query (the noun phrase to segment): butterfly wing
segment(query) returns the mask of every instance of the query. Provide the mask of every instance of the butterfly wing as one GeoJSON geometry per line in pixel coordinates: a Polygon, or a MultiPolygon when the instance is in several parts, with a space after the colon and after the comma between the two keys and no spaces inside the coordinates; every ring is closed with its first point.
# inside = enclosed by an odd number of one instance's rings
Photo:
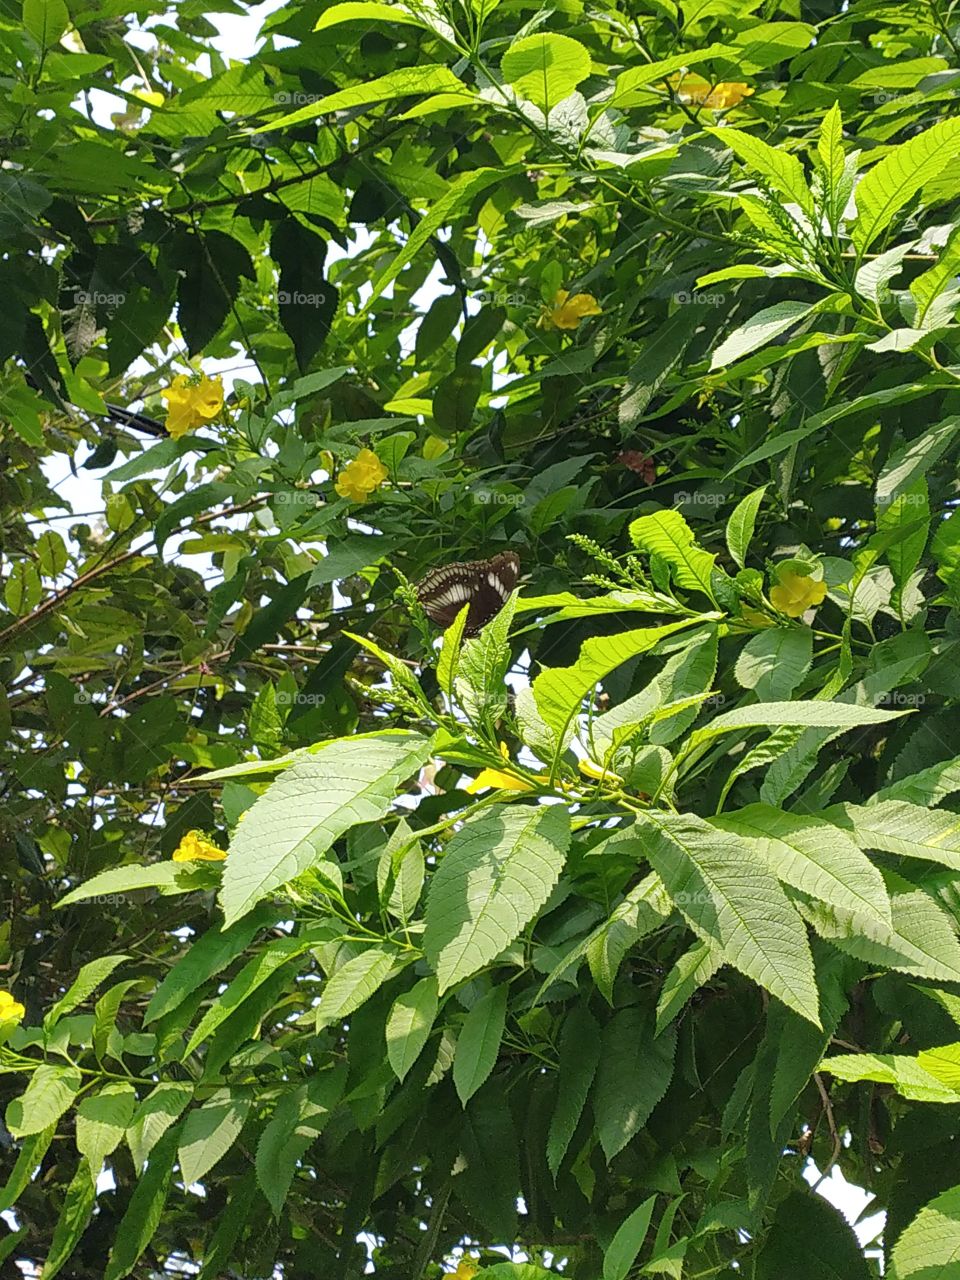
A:
{"type": "Polygon", "coordinates": [[[465,635],[474,636],[503,606],[515,586],[519,576],[519,559],[514,552],[503,552],[487,560],[455,563],[437,568],[429,573],[416,587],[418,598],[429,618],[443,629],[449,627],[464,606],[469,605],[465,635]]]}

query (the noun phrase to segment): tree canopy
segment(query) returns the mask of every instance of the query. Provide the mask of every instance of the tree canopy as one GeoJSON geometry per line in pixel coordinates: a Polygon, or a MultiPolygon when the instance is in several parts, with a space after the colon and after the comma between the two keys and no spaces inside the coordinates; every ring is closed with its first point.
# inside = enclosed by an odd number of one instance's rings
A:
{"type": "Polygon", "coordinates": [[[404,1280],[509,1280],[749,1277],[753,1280],[953,1280],[960,1275],[960,513],[960,329],[960,15],[945,1],[759,4],[759,0],[449,0],[284,4],[265,17],[257,52],[240,61],[218,53],[211,14],[244,15],[234,0],[5,0],[0,5],[0,890],[1,1263],[13,1274],[147,1280],[163,1275],[404,1280]],[[832,1170],[868,1192],[883,1224],[856,1232],[820,1193],[832,1170]],[[420,582],[436,568],[455,567],[442,641],[420,582]],[[510,592],[487,562],[510,552],[523,578],[510,592]],[[472,636],[478,590],[490,620],[472,636]]]}

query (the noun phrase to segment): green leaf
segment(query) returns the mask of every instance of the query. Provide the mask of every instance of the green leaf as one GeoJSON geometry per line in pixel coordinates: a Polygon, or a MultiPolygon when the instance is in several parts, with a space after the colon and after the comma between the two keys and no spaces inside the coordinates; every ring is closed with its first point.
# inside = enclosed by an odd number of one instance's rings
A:
{"type": "Polygon", "coordinates": [[[710,944],[699,942],[679,958],[664,980],[658,997],[656,1019],[656,1034],[660,1034],[664,1028],[670,1024],[693,994],[723,966],[723,956],[710,944]]]}
{"type": "MultiPolygon", "coordinates": [[[[755,135],[731,128],[709,130],[723,145],[728,146],[749,169],[763,178],[788,201],[797,205],[809,216],[813,216],[813,203],[800,161],[781,146],[773,147],[755,135]]],[[[748,30],[747,34],[753,36],[754,32],[748,30]]]]}
{"type": "Polygon", "coordinates": [[[726,527],[726,543],[731,556],[741,569],[745,568],[746,558],[754,533],[757,515],[768,485],[764,485],[754,490],[739,502],[728,519],[726,527]]]}
{"type": "Polygon", "coordinates": [[[345,23],[361,21],[367,24],[382,22],[390,26],[405,24],[419,26],[423,25],[416,16],[393,4],[378,3],[373,0],[350,0],[350,2],[335,4],[321,14],[314,27],[314,31],[326,30],[345,23]]]}
{"type": "Polygon", "coordinates": [[[483,371],[478,365],[468,364],[455,369],[438,383],[434,391],[432,402],[433,420],[436,431],[442,438],[449,438],[472,427],[474,412],[483,387],[483,371]]]}
{"type": "Polygon", "coordinates": [[[915,277],[909,285],[909,290],[917,304],[916,323],[922,326],[928,312],[936,299],[946,290],[952,286],[955,279],[960,272],[960,226],[955,226],[935,266],[915,277]]]}
{"type": "Polygon", "coordinates": [[[699,938],[716,946],[726,963],[738,969],[806,1018],[818,1026],[818,998],[810,949],[804,925],[778,882],[759,857],[751,858],[742,841],[691,814],[677,815],[659,814],[641,817],[637,826],[644,850],[678,909],[699,938]]]}
{"type": "Polygon", "coordinates": [[[539,32],[514,41],[503,55],[501,62],[501,70],[504,80],[524,97],[538,106],[545,114],[574,91],[591,73],[591,57],[585,47],[570,37],[550,32],[539,32]]]}
{"type": "Polygon", "coordinates": [[[496,805],[469,820],[450,840],[429,888],[423,944],[426,956],[437,973],[440,993],[468,978],[493,959],[520,934],[546,902],[558,880],[569,845],[569,815],[565,807],[556,806],[496,805]]]}
{"type": "Polygon", "coordinates": [[[329,278],[326,268],[327,240],[291,216],[275,224],[270,241],[270,252],[280,269],[278,288],[278,315],[281,325],[293,343],[298,369],[304,373],[328,336],[338,308],[339,291],[329,278]]]}
{"type": "Polygon", "coordinates": [[[52,1280],[69,1260],[92,1217],[96,1199],[96,1177],[86,1160],[82,1159],[71,1182],[63,1196],[62,1207],[56,1223],[41,1275],[41,1280],[52,1280]]]}
{"type": "Polygon", "coordinates": [[[656,1200],[655,1195],[648,1198],[622,1222],[604,1253],[603,1266],[603,1280],[624,1280],[633,1266],[646,1237],[656,1200]]]}
{"type": "Polygon", "coordinates": [[[132,1119],[137,1101],[135,1091],[131,1085],[123,1083],[108,1083],[96,1094],[83,1097],[77,1110],[76,1133],[78,1151],[88,1160],[90,1178],[95,1183],[101,1171],[104,1159],[116,1149],[132,1119]]]}
{"type": "Polygon", "coordinates": [[[126,1139],[136,1171],[140,1174],[150,1153],[166,1132],[176,1121],[193,1098],[193,1086],[171,1082],[160,1082],[139,1105],[127,1129],[126,1139]]]}
{"type": "Polygon", "coordinates": [[[891,924],[891,905],[881,875],[848,834],[822,819],[789,813],[765,804],[754,804],[733,813],[711,819],[711,824],[722,830],[748,837],[779,879],[813,897],[857,914],[873,918],[883,925],[891,924]]]}
{"type": "Polygon", "coordinates": [[[702,621],[696,618],[651,628],[642,628],[618,634],[592,637],[583,642],[577,662],[570,667],[546,668],[535,678],[532,688],[539,715],[559,741],[566,742],[568,730],[581,708],[584,698],[614,669],[637,655],[648,652],[666,637],[702,621]]]}
{"type": "Polygon", "coordinates": [[[204,1015],[191,1036],[184,1052],[184,1057],[190,1057],[202,1043],[210,1038],[217,1028],[287,961],[309,949],[311,942],[309,936],[273,938],[261,952],[252,958],[218,996],[204,1015]]]}
{"type": "Polygon", "coordinates": [[[179,1130],[173,1130],[162,1138],[155,1148],[145,1172],[138,1182],[128,1203],[126,1211],[116,1230],[108,1264],[104,1273],[104,1280],[121,1280],[131,1272],[158,1228],[171,1186],[179,1130]]]}
{"type": "Polygon", "coordinates": [[[455,679],[463,634],[470,605],[465,605],[451,625],[444,633],[441,649],[437,665],[437,678],[441,689],[448,699],[452,699],[455,679]]]}
{"type": "Polygon", "coordinates": [[[409,962],[413,957],[405,957],[394,948],[374,945],[345,963],[328,978],[321,999],[316,1008],[316,1026],[318,1031],[343,1019],[356,1010],[380,988],[397,966],[409,962]]]}
{"type": "Polygon", "coordinates": [[[823,1060],[817,1070],[833,1075],[840,1080],[854,1082],[870,1081],[890,1085],[903,1097],[919,1102],[957,1103],[960,1099],[960,1092],[923,1068],[917,1056],[903,1054],[881,1054],[861,1053],[834,1056],[823,1060]]]}
{"type": "MultiPolygon", "coordinates": [[[[601,993],[609,1004],[613,1006],[613,986],[622,960],[635,943],[664,924],[672,913],[672,905],[658,876],[652,873],[630,890],[611,914],[585,941],[584,948],[592,975],[601,993]]],[[[613,852],[620,839],[615,835],[590,852],[596,857],[613,852]]],[[[623,835],[623,843],[635,841],[635,834],[628,829],[623,835]]]]}
{"type": "Polygon", "coordinates": [[[257,932],[276,921],[278,912],[273,908],[265,906],[226,930],[210,929],[195,941],[167,973],[154,993],[144,1013],[143,1021],[144,1027],[169,1013],[180,1005],[185,998],[211,978],[222,973],[235,958],[245,950],[257,932]]]}
{"type": "Polygon", "coordinates": [[[45,1020],[46,1026],[51,1029],[60,1017],[69,1012],[85,1001],[92,992],[121,964],[131,958],[125,955],[110,955],[92,961],[84,965],[80,970],[77,977],[65,993],[50,1010],[45,1020]]]}
{"type": "Polygon", "coordinates": [[[960,816],[947,811],[929,810],[905,801],[881,800],[866,807],[846,803],[826,809],[823,816],[826,820],[851,832],[861,847],[932,861],[960,871],[960,816]]]}
{"type": "Polygon", "coordinates": [[[9,1103],[6,1114],[7,1127],[13,1136],[19,1138],[41,1133],[56,1122],[71,1106],[82,1083],[82,1076],[76,1068],[49,1063],[41,1063],[31,1075],[26,1089],[22,1095],[9,1103]]]}
{"type": "Polygon", "coordinates": [[[251,1099],[232,1094],[227,1090],[219,1090],[207,1102],[189,1112],[183,1125],[178,1150],[181,1177],[186,1187],[198,1182],[225,1156],[239,1136],[250,1109],[251,1099]]]}
{"type": "Polygon", "coordinates": [[[132,864],[113,868],[95,876],[60,899],[56,906],[60,908],[100,896],[107,896],[147,888],[158,888],[161,893],[174,895],[212,887],[220,871],[213,872],[209,864],[195,864],[169,861],[150,865],[132,864]]]}
{"type": "Polygon", "coordinates": [[[53,1139],[57,1125],[53,1123],[45,1129],[31,1134],[22,1141],[16,1161],[6,1182],[0,1190],[0,1213],[5,1212],[15,1204],[21,1194],[29,1185],[53,1139]]]}
{"type": "Polygon", "coordinates": [[[912,488],[939,459],[952,444],[960,428],[960,416],[956,415],[944,419],[929,430],[906,444],[889,458],[877,482],[876,499],[878,507],[884,507],[902,493],[912,488]]]}
{"type": "Polygon", "coordinates": [[[601,1028],[585,1004],[577,1004],[565,1018],[559,1046],[559,1081],[555,1108],[550,1122],[547,1144],[547,1162],[551,1173],[555,1179],[581,1119],[600,1059],[601,1047],[601,1028]]]}
{"type": "Polygon", "coordinates": [[[954,1280],[960,1255],[960,1186],[954,1186],[929,1201],[900,1235],[892,1250],[889,1280],[907,1280],[914,1275],[919,1280],[954,1280]]]}
{"type": "Polygon", "coordinates": [[[465,1019],[458,1038],[453,1065],[453,1081],[463,1106],[485,1082],[495,1066],[505,1025],[509,988],[503,981],[486,993],[472,1008],[465,1019]]]}
{"type": "Polygon", "coordinates": [[[297,759],[246,813],[230,845],[220,897],[227,926],[247,913],[273,890],[313,866],[342,834],[357,824],[379,820],[390,808],[397,785],[419,769],[430,755],[431,741],[413,734],[373,736],[324,743],[322,749],[297,759]]]}
{"type": "Polygon", "coordinates": [[[70,15],[65,0],[23,0],[22,11],[23,26],[44,50],[54,47],[70,25],[70,15]]]}
{"type": "Polygon", "coordinates": [[[425,877],[425,861],[421,844],[414,836],[405,819],[401,818],[395,827],[379,860],[377,868],[377,887],[380,901],[385,910],[405,924],[411,922],[421,894],[425,877]]]}
{"type": "Polygon", "coordinates": [[[630,1007],[616,1014],[604,1028],[599,1069],[593,1092],[593,1105],[599,1137],[608,1164],[645,1125],[654,1108],[666,1092],[673,1074],[676,1039],[674,1028],[670,1028],[660,1036],[655,1036],[651,1016],[639,1007],[630,1007]]]}
{"type": "Polygon", "coordinates": [[[776,337],[793,327],[803,318],[813,313],[817,308],[817,304],[784,301],[758,311],[746,322],[734,331],[714,350],[711,360],[711,371],[731,364],[752,352],[766,345],[776,337]]]}
{"type": "Polygon", "coordinates": [[[394,1002],[387,1019],[385,1035],[388,1060],[397,1078],[402,1081],[414,1064],[427,1043],[438,1010],[438,991],[436,978],[431,975],[422,979],[409,991],[401,994],[394,1002]]]}
{"type": "Polygon", "coordinates": [[[275,1217],[279,1219],[300,1159],[323,1130],[342,1097],[347,1079],[347,1064],[340,1064],[332,1070],[324,1070],[311,1078],[308,1084],[283,1095],[258,1142],[255,1160],[256,1176],[261,1189],[271,1205],[275,1217]]]}
{"type": "Polygon", "coordinates": [[[960,153],[960,121],[950,120],[940,122],[889,151],[862,178],[855,190],[857,217],[850,231],[856,249],[862,254],[890,224],[898,211],[912,199],[928,180],[940,174],[953,158],[960,153]]]}
{"type": "Polygon", "coordinates": [[[463,709],[474,721],[491,723],[501,716],[507,704],[507,692],[505,678],[511,662],[511,651],[508,638],[516,607],[517,598],[514,592],[502,609],[482,630],[480,635],[466,642],[460,653],[459,671],[455,679],[455,691],[463,709]]]}
{"type": "Polygon", "coordinates": [[[446,66],[435,64],[422,64],[395,70],[362,84],[356,84],[321,97],[303,107],[272,120],[253,132],[273,132],[320,116],[372,105],[398,98],[437,92],[463,90],[463,84],[446,66]]]}
{"type": "Polygon", "coordinates": [[[735,665],[735,677],[743,687],[754,690],[761,702],[786,700],[790,698],[811,665],[813,653],[813,637],[810,627],[796,626],[761,631],[752,637],[744,647],[735,665]]]}
{"type": "Polygon", "coordinates": [[[836,702],[810,702],[772,702],[740,707],[716,717],[707,725],[693,732],[688,741],[688,749],[692,750],[726,733],[742,729],[797,726],[843,730],[869,725],[876,725],[908,713],[885,711],[836,702]]]}
{"type": "Polygon", "coordinates": [[[865,1258],[857,1237],[840,1212],[822,1197],[807,1190],[794,1190],[779,1204],[772,1227],[760,1251],[756,1266],[756,1280],[826,1280],[869,1280],[872,1270],[865,1258]]]}
{"type": "Polygon", "coordinates": [[[629,534],[634,546],[661,557],[671,566],[676,584],[686,590],[700,591],[713,601],[712,576],[714,571],[716,555],[705,552],[696,542],[692,531],[679,511],[666,509],[634,520],[629,527],[629,534]]]}

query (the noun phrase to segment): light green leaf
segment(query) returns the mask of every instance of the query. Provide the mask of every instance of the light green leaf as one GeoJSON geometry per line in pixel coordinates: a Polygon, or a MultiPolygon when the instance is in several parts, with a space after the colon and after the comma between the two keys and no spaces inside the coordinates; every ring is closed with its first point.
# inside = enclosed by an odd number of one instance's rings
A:
{"type": "Polygon", "coordinates": [[[801,319],[815,311],[817,305],[798,302],[784,301],[762,309],[729,335],[714,351],[711,360],[711,370],[723,368],[764,346],[785,331],[795,326],[801,319]]]}
{"type": "Polygon", "coordinates": [[[871,1081],[890,1085],[904,1097],[923,1102],[960,1103],[960,1094],[922,1068],[915,1056],[903,1054],[879,1054],[863,1053],[839,1055],[823,1060],[817,1069],[845,1081],[871,1081]]]}
{"type": "Polygon", "coordinates": [[[108,1083],[96,1094],[83,1097],[77,1110],[76,1137],[78,1150],[88,1161],[90,1178],[95,1183],[101,1171],[104,1159],[114,1151],[119,1144],[133,1116],[137,1100],[133,1086],[125,1083],[108,1083]]]}
{"type": "Polygon", "coordinates": [[[871,797],[869,805],[889,800],[902,800],[919,807],[929,807],[937,804],[946,797],[960,790],[960,759],[952,759],[932,765],[928,768],[903,778],[882,789],[871,797]]]}
{"type": "Polygon", "coordinates": [[[395,4],[378,3],[373,0],[352,0],[352,2],[334,4],[319,16],[313,31],[328,30],[333,27],[347,23],[361,21],[367,24],[382,22],[391,26],[402,24],[419,26],[423,25],[414,14],[395,4]]]}
{"type": "Polygon", "coordinates": [[[611,107],[625,107],[636,104],[629,99],[636,94],[636,102],[650,103],[654,98],[648,87],[657,84],[661,90],[657,96],[662,96],[672,75],[714,58],[728,58],[739,55],[740,51],[733,46],[718,43],[707,46],[700,50],[690,50],[659,60],[634,66],[620,73],[616,80],[613,97],[607,105],[611,107]],[[647,89],[646,96],[642,91],[647,89]]]}
{"type": "Polygon", "coordinates": [[[892,149],[868,171],[856,187],[855,196],[858,215],[850,231],[855,246],[862,254],[890,224],[898,211],[906,205],[928,180],[938,175],[960,152],[960,120],[947,120],[937,124],[892,149]]]}
{"type": "Polygon", "coordinates": [[[345,963],[328,978],[321,999],[316,1008],[316,1026],[318,1031],[346,1017],[357,1009],[378,990],[397,967],[397,971],[412,960],[412,956],[406,957],[391,947],[374,945],[345,963]]]}
{"type": "Polygon", "coordinates": [[[674,1027],[670,1027],[661,1036],[655,1036],[651,1017],[643,1010],[634,1005],[616,1014],[603,1030],[599,1069],[593,1092],[593,1105],[598,1134],[607,1162],[611,1161],[645,1125],[654,1108],[666,1092],[673,1074],[676,1039],[674,1027]]]}
{"type": "Polygon", "coordinates": [[[140,1104],[127,1130],[126,1139],[136,1171],[140,1174],[151,1151],[167,1131],[177,1120],[193,1097],[193,1086],[172,1082],[160,1082],[140,1104]]]}
{"type": "Polygon", "coordinates": [[[381,904],[391,915],[405,923],[411,920],[420,897],[425,877],[425,862],[421,844],[415,837],[405,819],[401,818],[394,829],[379,860],[377,868],[377,887],[381,904]]]}
{"type": "Polygon", "coordinates": [[[60,1017],[70,1012],[79,1005],[121,964],[130,958],[125,955],[110,955],[93,960],[82,967],[73,983],[47,1014],[45,1023],[48,1028],[52,1028],[60,1017]]]}
{"type": "Polygon", "coordinates": [[[776,701],[789,699],[812,663],[813,636],[810,627],[796,626],[789,628],[779,628],[762,631],[752,637],[744,647],[735,665],[735,677],[742,686],[754,690],[761,701],[776,701]]]}
{"type": "Polygon", "coordinates": [[[682,515],[674,509],[666,509],[631,521],[629,535],[635,547],[660,556],[671,566],[676,584],[684,589],[701,591],[713,600],[711,580],[716,558],[715,554],[708,553],[697,544],[692,531],[682,515]]]}
{"type": "Polygon", "coordinates": [[[509,988],[504,981],[486,993],[468,1013],[458,1037],[453,1066],[453,1081],[463,1106],[485,1082],[496,1064],[505,1023],[509,988]]]}
{"type": "Polygon", "coordinates": [[[655,1195],[648,1198],[623,1221],[604,1253],[603,1266],[603,1280],[624,1280],[633,1266],[646,1237],[656,1200],[655,1195]]]}
{"type": "Polygon", "coordinates": [[[6,1183],[0,1189],[0,1213],[5,1212],[15,1204],[21,1194],[29,1185],[53,1139],[57,1127],[54,1123],[45,1129],[25,1137],[21,1144],[16,1161],[6,1183]]]}
{"type": "Polygon", "coordinates": [[[460,653],[459,670],[454,682],[457,696],[467,715],[475,721],[491,723],[502,715],[507,703],[507,689],[504,681],[511,662],[511,652],[508,638],[516,607],[517,597],[514,592],[510,599],[478,636],[466,642],[460,653]]]}
{"type": "Polygon", "coordinates": [[[248,811],[237,829],[226,860],[220,897],[227,926],[243,916],[270,892],[314,865],[340,836],[352,826],[377,820],[388,811],[398,784],[418,770],[430,755],[431,741],[413,733],[400,735],[337,740],[324,744],[324,749],[299,758],[248,811]]]}
{"type": "Polygon", "coordinates": [[[430,887],[427,900],[424,952],[438,975],[440,993],[471,976],[497,956],[527,925],[547,900],[559,878],[569,844],[569,816],[565,807],[517,805],[496,805],[468,821],[450,840],[430,887]]]}
{"type": "Polygon", "coordinates": [[[70,15],[65,0],[23,0],[22,11],[23,26],[44,50],[53,48],[70,25],[70,15]]]}
{"type": "Polygon", "coordinates": [[[427,1042],[438,1010],[438,990],[436,977],[432,975],[422,979],[409,991],[401,994],[394,1002],[386,1023],[386,1038],[387,1058],[398,1079],[402,1081],[414,1064],[427,1042]]]}
{"type": "Polygon", "coordinates": [[[579,42],[569,37],[552,32],[538,32],[513,42],[501,58],[501,70],[504,80],[520,94],[545,112],[570,95],[591,72],[590,54],[579,42]]]}
{"type": "Polygon", "coordinates": [[[441,649],[437,665],[437,679],[441,689],[448,699],[453,698],[454,680],[456,675],[464,629],[469,611],[469,603],[458,614],[453,623],[444,633],[441,649]]]}
{"type": "Polygon", "coordinates": [[[922,326],[926,316],[936,298],[954,283],[955,279],[960,273],[960,226],[955,226],[935,266],[915,277],[909,285],[909,290],[917,304],[916,323],[922,326]]]}
{"type": "Polygon", "coordinates": [[[891,712],[835,702],[772,702],[740,707],[715,717],[710,723],[692,733],[688,741],[688,749],[692,750],[726,733],[742,729],[797,726],[843,730],[869,725],[876,725],[903,715],[906,712],[891,712]]]}
{"type": "Polygon", "coordinates": [[[675,815],[644,816],[637,824],[645,852],[680,912],[701,939],[716,946],[726,962],[745,974],[810,1021],[819,1026],[817,990],[809,944],[804,925],[776,879],[759,856],[752,859],[742,841],[691,814],[675,815]]]}
{"type": "Polygon", "coordinates": [[[178,1149],[181,1177],[186,1187],[199,1181],[226,1155],[239,1136],[250,1109],[251,1099],[234,1095],[226,1090],[219,1090],[207,1102],[189,1112],[183,1127],[178,1149]]]}
{"type": "Polygon", "coordinates": [[[757,515],[768,485],[764,485],[749,494],[739,502],[728,519],[726,527],[726,543],[732,557],[741,570],[745,567],[746,559],[754,533],[757,515]]]}
{"type": "Polygon", "coordinates": [[[82,1076],[76,1068],[49,1063],[41,1063],[31,1075],[26,1089],[22,1095],[8,1104],[6,1115],[7,1128],[14,1137],[21,1138],[40,1133],[52,1125],[70,1108],[82,1082],[82,1076]]]}
{"type": "Polygon", "coordinates": [[[755,804],[709,821],[719,829],[748,837],[767,862],[771,872],[784,882],[816,898],[854,913],[874,918],[883,925],[891,924],[891,906],[881,875],[847,833],[819,818],[790,813],[765,804],[755,804]]]}
{"type": "Polygon", "coordinates": [[[351,111],[356,108],[373,105],[400,98],[431,93],[463,90],[462,82],[445,66],[437,64],[422,64],[414,67],[400,68],[362,84],[356,84],[321,97],[316,101],[271,121],[252,132],[271,132],[340,111],[351,111]]]}
{"type": "Polygon", "coordinates": [[[170,861],[148,865],[132,864],[113,868],[98,874],[63,897],[56,904],[58,909],[98,896],[118,894],[146,888],[158,888],[162,895],[174,895],[210,887],[216,883],[212,869],[212,864],[197,864],[170,861]]]}
{"type": "Polygon", "coordinates": [[[808,215],[813,216],[813,201],[799,160],[782,147],[773,147],[755,135],[734,128],[708,129],[722,144],[731,148],[737,156],[752,172],[761,176],[789,202],[796,204],[808,215]]]}
{"type": "Polygon", "coordinates": [[[960,416],[954,415],[942,420],[929,430],[905,445],[889,458],[877,482],[876,501],[879,507],[889,504],[900,494],[911,488],[944,453],[953,444],[955,436],[960,429],[960,416]]]}
{"type": "Polygon", "coordinates": [[[954,1280],[960,1272],[960,1186],[954,1186],[928,1202],[905,1228],[894,1244],[888,1280],[908,1280],[914,1276],[919,1280],[954,1280]]]}
{"type": "Polygon", "coordinates": [[[827,809],[823,815],[826,820],[851,832],[862,848],[879,850],[935,862],[960,871],[960,816],[947,811],[926,809],[905,801],[893,800],[880,800],[868,807],[845,803],[827,809]]]}
{"type": "Polygon", "coordinates": [[[677,961],[664,980],[658,998],[656,1020],[656,1034],[658,1035],[670,1024],[697,989],[707,982],[723,966],[723,957],[712,945],[699,941],[677,961]]]}

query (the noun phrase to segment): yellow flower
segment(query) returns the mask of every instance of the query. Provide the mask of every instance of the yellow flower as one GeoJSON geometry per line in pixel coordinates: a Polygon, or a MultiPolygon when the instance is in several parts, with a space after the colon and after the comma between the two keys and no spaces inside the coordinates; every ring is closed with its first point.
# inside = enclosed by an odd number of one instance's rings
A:
{"type": "MultiPolygon", "coordinates": [[[[465,789],[468,794],[475,794],[480,791],[491,788],[524,792],[533,790],[533,785],[524,779],[512,774],[495,769],[484,768],[478,776],[467,785],[465,789]]],[[[500,753],[504,760],[509,761],[509,753],[505,743],[500,742],[500,753]]]]}
{"type": "Polygon", "coordinates": [[[670,83],[681,102],[709,108],[715,110],[723,110],[737,105],[746,97],[753,95],[754,89],[742,82],[721,82],[714,85],[699,75],[678,73],[670,78],[670,83]]]}
{"type": "Polygon", "coordinates": [[[342,470],[335,484],[336,493],[355,502],[363,502],[388,477],[388,471],[374,452],[365,448],[360,451],[355,459],[342,470]]]}
{"type": "Polygon", "coordinates": [[[204,838],[202,833],[196,830],[192,830],[183,837],[171,856],[174,861],[220,861],[226,859],[226,853],[204,838]]]}
{"type": "Polygon", "coordinates": [[[456,1270],[448,1280],[473,1280],[480,1270],[478,1262],[471,1257],[464,1256],[460,1261],[456,1270]]]}
{"type": "Polygon", "coordinates": [[[5,990],[0,990],[0,1025],[20,1022],[25,1014],[25,1006],[14,998],[12,994],[5,990]]]}
{"type": "Polygon", "coordinates": [[[808,576],[804,577],[789,571],[784,571],[777,585],[770,590],[770,600],[779,611],[791,617],[799,617],[809,608],[818,606],[824,600],[827,590],[826,583],[808,576]]]}
{"type": "Polygon", "coordinates": [[[193,380],[187,375],[181,374],[176,376],[170,386],[161,391],[161,396],[168,404],[166,428],[171,437],[178,439],[191,430],[212,421],[220,412],[224,398],[222,381],[219,376],[211,379],[203,375],[197,380],[193,380]]]}
{"type": "Polygon", "coordinates": [[[539,326],[564,330],[575,330],[585,317],[602,314],[602,310],[596,298],[589,293],[580,293],[570,296],[567,290],[559,289],[556,294],[551,306],[542,308],[539,326]]]}
{"type": "Polygon", "coordinates": [[[624,781],[618,774],[587,758],[581,758],[578,762],[578,767],[581,773],[590,778],[614,782],[624,781]]]}

